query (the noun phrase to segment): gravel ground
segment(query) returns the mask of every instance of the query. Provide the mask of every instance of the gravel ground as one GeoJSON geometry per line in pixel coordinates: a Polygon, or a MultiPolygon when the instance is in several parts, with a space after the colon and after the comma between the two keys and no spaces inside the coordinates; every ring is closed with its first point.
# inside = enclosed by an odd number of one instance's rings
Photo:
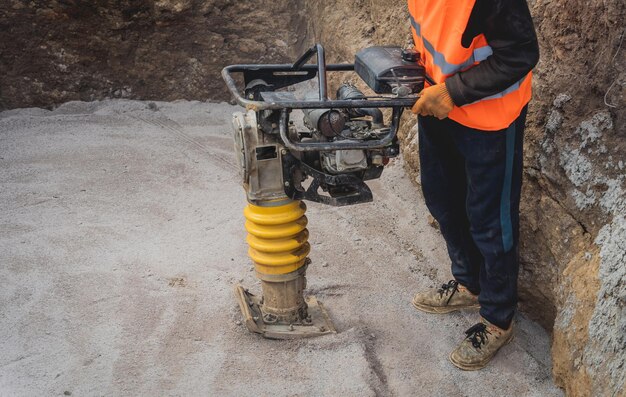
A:
{"type": "Polygon", "coordinates": [[[24,109],[0,112],[0,352],[0,395],[157,395],[396,396],[467,395],[561,396],[550,377],[549,336],[539,326],[520,315],[516,320],[517,338],[506,346],[487,369],[477,372],[458,371],[446,357],[478,317],[476,312],[432,316],[415,311],[409,303],[415,290],[436,286],[450,278],[444,245],[436,229],[428,225],[424,201],[402,169],[401,159],[391,164],[379,181],[371,182],[376,202],[343,208],[308,204],[312,247],[307,289],[327,306],[339,334],[300,341],[270,341],[248,333],[241,321],[232,286],[240,282],[257,292],[259,288],[246,253],[242,211],[246,200],[238,181],[232,149],[230,114],[238,108],[221,103],[105,101],[88,103],[70,102],[54,110],[24,109]]]}

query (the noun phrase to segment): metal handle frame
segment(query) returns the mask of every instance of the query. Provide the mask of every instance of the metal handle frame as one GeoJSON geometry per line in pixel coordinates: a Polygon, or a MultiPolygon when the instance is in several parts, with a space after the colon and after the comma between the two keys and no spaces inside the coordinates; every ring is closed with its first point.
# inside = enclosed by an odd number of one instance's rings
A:
{"type": "Polygon", "coordinates": [[[413,106],[419,95],[403,97],[392,97],[381,99],[367,99],[329,100],[327,94],[327,72],[347,72],[354,71],[354,64],[326,64],[324,48],[321,44],[317,44],[310,48],[292,64],[242,64],[226,66],[222,71],[222,75],[227,87],[239,105],[255,111],[270,110],[281,110],[279,129],[280,136],[288,148],[295,151],[317,151],[383,148],[393,142],[398,130],[400,118],[404,108],[413,106]],[[380,139],[364,141],[349,140],[330,142],[300,143],[291,141],[288,136],[288,123],[289,113],[294,109],[353,109],[356,108],[392,108],[392,121],[389,133],[380,139]],[[242,96],[233,77],[234,72],[251,75],[255,74],[269,76],[278,79],[282,76],[287,81],[283,81],[281,87],[292,85],[298,82],[306,81],[318,76],[318,100],[300,100],[273,102],[269,102],[247,99],[242,96]],[[317,64],[306,64],[313,56],[317,55],[317,64]]]}
{"type": "Polygon", "coordinates": [[[354,64],[326,64],[323,45],[317,44],[311,48],[293,64],[239,64],[226,66],[221,73],[228,89],[239,105],[255,110],[279,110],[287,108],[292,109],[341,108],[377,108],[412,107],[419,96],[415,95],[399,98],[394,98],[369,100],[365,99],[355,100],[327,100],[326,77],[327,72],[345,72],[354,71],[354,64]],[[278,103],[250,100],[243,97],[240,92],[233,77],[234,73],[254,72],[252,71],[263,71],[271,73],[284,73],[309,72],[309,76],[301,80],[304,81],[319,76],[319,101],[282,101],[278,103]],[[304,64],[307,60],[311,58],[313,54],[317,54],[318,64],[304,64]]]}

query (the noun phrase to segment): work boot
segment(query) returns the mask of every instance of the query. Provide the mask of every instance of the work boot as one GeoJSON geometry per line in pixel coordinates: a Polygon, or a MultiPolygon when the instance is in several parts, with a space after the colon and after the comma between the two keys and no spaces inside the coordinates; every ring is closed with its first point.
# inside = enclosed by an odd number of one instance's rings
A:
{"type": "Polygon", "coordinates": [[[513,328],[512,323],[508,330],[504,330],[490,323],[486,319],[481,319],[483,320],[465,331],[466,337],[449,356],[450,361],[457,367],[464,370],[476,370],[484,368],[501,347],[509,343],[513,338],[513,328]]]}
{"type": "Polygon", "coordinates": [[[479,308],[478,297],[454,280],[453,279],[436,290],[432,290],[416,294],[412,303],[416,309],[429,313],[448,313],[456,310],[465,309],[479,308]]]}

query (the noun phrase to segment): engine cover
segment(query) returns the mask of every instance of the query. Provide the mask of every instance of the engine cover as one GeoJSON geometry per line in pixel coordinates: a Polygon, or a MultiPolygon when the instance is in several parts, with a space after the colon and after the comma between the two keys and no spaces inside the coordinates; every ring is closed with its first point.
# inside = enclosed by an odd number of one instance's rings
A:
{"type": "Polygon", "coordinates": [[[250,110],[245,113],[237,112],[233,114],[233,123],[235,147],[235,152],[239,168],[239,173],[250,202],[278,199],[285,197],[281,154],[285,149],[281,142],[273,136],[264,133],[260,130],[255,111],[250,110]]]}
{"type": "Polygon", "coordinates": [[[367,160],[365,152],[362,150],[341,150],[333,152],[325,152],[321,154],[323,161],[322,163],[325,170],[331,173],[336,174],[367,169],[367,160]]]}

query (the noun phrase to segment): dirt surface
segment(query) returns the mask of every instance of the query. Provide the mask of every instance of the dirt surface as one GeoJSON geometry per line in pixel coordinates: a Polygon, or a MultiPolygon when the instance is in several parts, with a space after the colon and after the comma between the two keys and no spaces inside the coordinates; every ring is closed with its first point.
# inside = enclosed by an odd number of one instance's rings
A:
{"type": "Polygon", "coordinates": [[[242,211],[246,199],[236,177],[229,123],[234,106],[195,102],[163,102],[109,101],[88,103],[70,102],[54,110],[26,109],[0,112],[0,277],[3,281],[0,295],[0,395],[198,395],[344,395],[348,396],[481,395],[561,396],[550,377],[549,337],[541,327],[520,315],[516,321],[517,337],[481,372],[459,372],[446,357],[478,317],[474,311],[441,316],[418,313],[409,304],[415,290],[434,286],[450,278],[443,242],[437,230],[430,226],[423,200],[403,171],[402,160],[396,160],[373,186],[376,202],[342,209],[309,204],[313,264],[308,273],[309,289],[326,305],[339,332],[332,336],[300,341],[270,341],[248,333],[242,324],[232,288],[239,281],[257,292],[259,287],[246,254],[242,211]]]}
{"type": "MultiPolygon", "coordinates": [[[[573,396],[610,395],[626,388],[626,266],[626,190],[626,116],[624,99],[626,52],[626,3],[622,0],[528,0],[538,35],[541,59],[535,70],[526,133],[521,219],[519,292],[521,309],[551,333],[555,382],[573,396]]],[[[235,2],[231,0],[8,0],[0,3],[0,110],[32,106],[51,107],[70,100],[94,100],[106,98],[228,100],[219,72],[224,65],[235,63],[291,62],[315,41],[325,45],[329,62],[351,62],[355,53],[366,46],[384,44],[403,45],[410,41],[407,0],[319,0],[261,0],[253,2],[235,2]]],[[[408,122],[400,132],[405,167],[412,180],[419,176],[418,145],[415,131],[408,122]]],[[[334,87],[343,81],[331,74],[328,82],[334,87]]]]}

